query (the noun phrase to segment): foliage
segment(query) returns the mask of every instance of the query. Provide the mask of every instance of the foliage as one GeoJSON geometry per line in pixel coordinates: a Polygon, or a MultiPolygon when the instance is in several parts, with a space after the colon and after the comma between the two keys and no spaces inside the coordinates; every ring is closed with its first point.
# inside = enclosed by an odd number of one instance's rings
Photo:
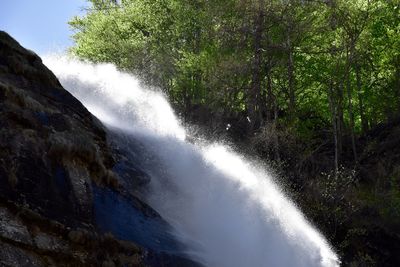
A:
{"type": "Polygon", "coordinates": [[[76,17],[69,23],[76,32],[74,36],[75,44],[71,51],[80,57],[99,62],[112,62],[121,68],[136,73],[149,83],[165,90],[177,108],[189,117],[195,106],[202,105],[212,110],[220,110],[227,116],[238,116],[245,113],[251,121],[249,127],[250,132],[279,118],[282,125],[295,125],[303,135],[312,136],[316,130],[315,123],[329,126],[333,138],[337,138],[338,165],[342,148],[342,136],[364,132],[371,127],[392,117],[400,111],[400,25],[399,4],[395,1],[371,1],[367,0],[349,1],[338,0],[320,1],[298,1],[230,0],[224,1],[188,0],[138,0],[110,1],[90,0],[92,6],[84,17],[76,17]]]}
{"type": "MultiPolygon", "coordinates": [[[[364,225],[349,225],[354,215],[366,209],[377,211],[380,220],[398,224],[400,211],[399,175],[384,177],[386,186],[379,195],[358,185],[356,170],[362,163],[363,151],[357,140],[379,124],[391,121],[400,113],[400,2],[393,0],[326,0],[322,1],[284,0],[123,0],[119,1],[87,0],[92,4],[85,16],[72,18],[70,25],[75,31],[75,44],[70,51],[79,57],[97,62],[113,62],[120,68],[139,75],[149,85],[162,88],[184,119],[207,125],[215,133],[228,132],[246,139],[245,146],[286,169],[295,180],[296,189],[305,191],[300,200],[307,207],[306,212],[318,222],[325,222],[323,230],[344,249],[357,248],[359,241],[372,234],[364,225]]],[[[370,248],[355,250],[346,263],[352,266],[373,266],[381,257],[369,252],[370,248]]]]}

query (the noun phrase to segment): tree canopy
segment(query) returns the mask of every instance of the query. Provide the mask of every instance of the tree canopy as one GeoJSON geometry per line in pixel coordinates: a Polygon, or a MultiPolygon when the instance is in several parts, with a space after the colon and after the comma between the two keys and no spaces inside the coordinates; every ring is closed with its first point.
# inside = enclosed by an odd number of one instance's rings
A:
{"type": "Polygon", "coordinates": [[[121,68],[141,76],[148,84],[162,88],[176,107],[187,117],[200,107],[220,116],[233,118],[246,117],[250,133],[271,122],[293,128],[299,136],[310,138],[322,129],[330,131],[335,144],[336,162],[340,162],[343,136],[351,136],[353,143],[353,154],[356,161],[357,153],[354,143],[354,136],[365,132],[373,126],[398,115],[400,110],[400,3],[394,0],[358,0],[354,1],[334,0],[317,1],[309,0],[215,0],[126,0],[118,1],[90,0],[91,6],[84,17],[76,17],[69,23],[76,32],[74,36],[75,46],[70,50],[77,56],[97,62],[112,62],[121,68]]]}

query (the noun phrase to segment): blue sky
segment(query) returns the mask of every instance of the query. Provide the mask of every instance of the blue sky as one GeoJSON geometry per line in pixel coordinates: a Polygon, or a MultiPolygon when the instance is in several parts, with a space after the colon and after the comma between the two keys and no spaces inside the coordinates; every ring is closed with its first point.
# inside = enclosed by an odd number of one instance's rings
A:
{"type": "Polygon", "coordinates": [[[84,14],[83,8],[89,4],[84,0],[0,0],[0,29],[7,32],[20,42],[21,45],[42,55],[48,52],[64,50],[73,44],[70,37],[73,33],[67,23],[73,16],[84,14]]]}

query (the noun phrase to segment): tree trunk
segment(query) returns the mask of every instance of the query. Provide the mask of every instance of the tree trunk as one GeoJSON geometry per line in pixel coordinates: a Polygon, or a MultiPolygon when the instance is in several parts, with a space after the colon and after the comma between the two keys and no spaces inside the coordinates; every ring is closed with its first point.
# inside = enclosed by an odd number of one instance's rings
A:
{"type": "Polygon", "coordinates": [[[351,75],[351,64],[353,53],[352,54],[352,49],[351,47],[349,52],[348,50],[346,53],[347,60],[345,76],[346,76],[346,85],[348,101],[348,105],[350,121],[350,131],[352,147],[353,155],[355,163],[357,162],[357,154],[355,142],[354,127],[354,116],[353,109],[352,98],[351,79],[350,81],[351,75]]]}
{"type": "MultiPolygon", "coordinates": [[[[289,102],[289,117],[292,122],[295,117],[296,108],[295,99],[295,83],[294,70],[293,51],[290,38],[290,34],[288,32],[287,36],[287,41],[288,61],[287,68],[288,78],[288,82],[289,102]]],[[[290,32],[290,29],[287,31],[290,32]]]]}
{"type": "Polygon", "coordinates": [[[252,66],[252,79],[250,91],[248,97],[248,116],[250,120],[250,131],[252,132],[259,126],[260,122],[259,106],[261,91],[261,80],[262,48],[262,44],[261,46],[262,39],[264,19],[264,0],[259,0],[258,4],[259,4],[257,13],[254,20],[255,27],[253,36],[254,58],[252,66]]]}
{"type": "Polygon", "coordinates": [[[359,64],[360,63],[356,62],[356,67],[355,72],[356,70],[357,91],[358,95],[359,109],[361,120],[361,122],[362,132],[365,133],[368,131],[368,121],[366,120],[364,106],[363,102],[362,89],[361,73],[361,69],[359,64]]]}
{"type": "Polygon", "coordinates": [[[271,70],[270,66],[267,65],[266,70],[266,76],[267,82],[266,89],[267,87],[266,104],[266,118],[267,122],[271,122],[274,118],[273,113],[274,115],[274,97],[272,89],[272,83],[271,70]]]}
{"type": "Polygon", "coordinates": [[[339,164],[340,162],[340,158],[342,154],[343,147],[343,143],[342,141],[344,124],[343,113],[343,94],[344,88],[343,81],[339,81],[339,84],[336,89],[337,91],[337,104],[336,102],[337,107],[336,111],[337,125],[336,123],[337,131],[338,149],[339,159],[339,164]]]}
{"type": "Polygon", "coordinates": [[[333,81],[331,80],[329,85],[328,100],[331,113],[331,118],[333,134],[334,142],[334,152],[335,154],[334,159],[334,163],[335,177],[337,177],[338,170],[339,166],[339,156],[338,135],[338,129],[337,125],[338,121],[337,112],[337,107],[336,102],[334,96],[334,88],[333,81]]]}
{"type": "Polygon", "coordinates": [[[278,111],[278,107],[275,97],[274,99],[274,118],[273,122],[274,132],[274,144],[275,158],[277,162],[280,162],[279,143],[279,140],[277,130],[278,132],[277,127],[278,111]]]}

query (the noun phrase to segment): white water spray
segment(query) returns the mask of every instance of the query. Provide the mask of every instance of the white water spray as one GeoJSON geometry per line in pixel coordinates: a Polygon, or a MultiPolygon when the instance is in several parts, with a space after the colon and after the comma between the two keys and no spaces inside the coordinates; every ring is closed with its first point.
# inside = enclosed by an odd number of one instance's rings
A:
{"type": "Polygon", "coordinates": [[[294,267],[339,266],[339,260],[322,235],[308,223],[304,217],[273,182],[270,176],[266,171],[233,152],[227,147],[218,144],[210,145],[195,145],[185,142],[185,130],[181,127],[170,106],[161,93],[143,89],[134,77],[118,71],[110,64],[95,65],[61,57],[50,56],[43,61],[59,78],[63,86],[82,102],[90,111],[107,125],[121,130],[140,141],[157,157],[159,164],[149,165],[147,171],[151,176],[151,192],[148,198],[149,203],[174,229],[174,235],[187,246],[187,255],[208,267],[294,267]]]}

